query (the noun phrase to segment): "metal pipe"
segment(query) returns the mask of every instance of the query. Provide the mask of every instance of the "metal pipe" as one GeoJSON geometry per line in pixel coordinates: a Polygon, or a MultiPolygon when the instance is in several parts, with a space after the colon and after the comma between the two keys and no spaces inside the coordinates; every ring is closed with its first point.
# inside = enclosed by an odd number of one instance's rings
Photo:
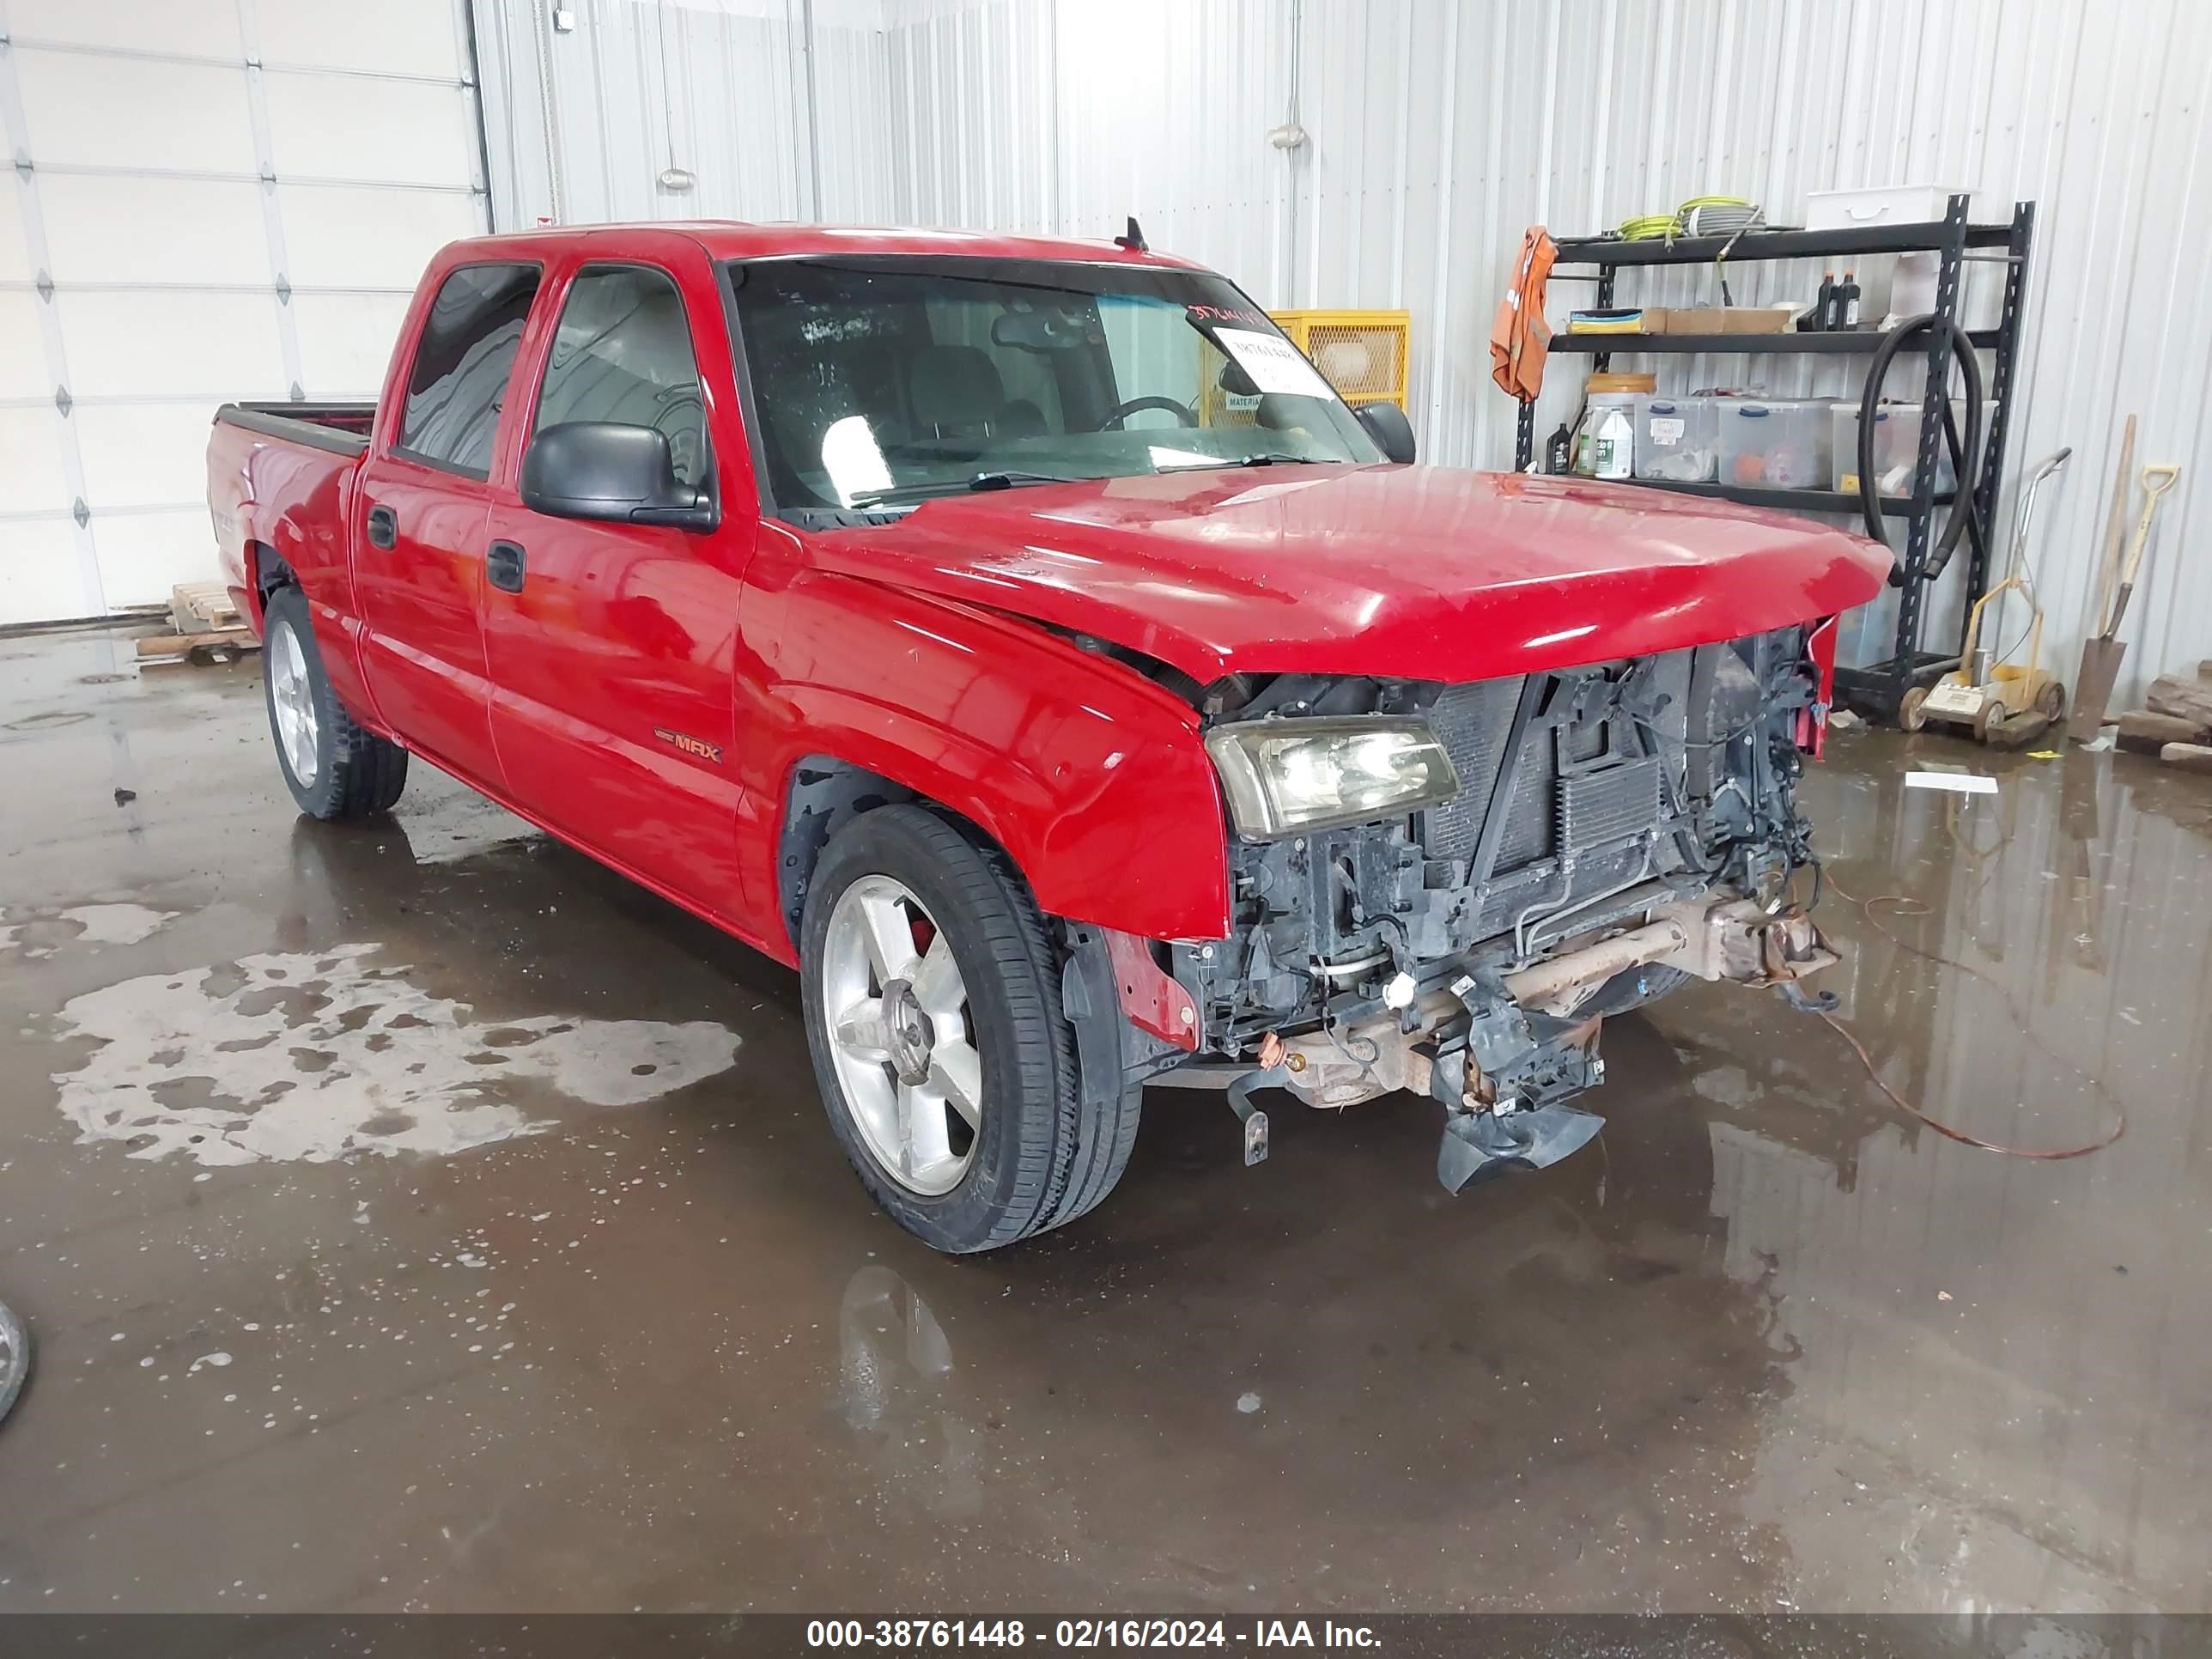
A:
{"type": "Polygon", "coordinates": [[[1617,974],[1686,949],[1689,938],[1681,926],[1672,920],[1659,921],[1589,946],[1549,959],[1504,976],[1504,986],[1517,1002],[1539,1007],[1566,999],[1570,994],[1611,978],[1617,974]]]}

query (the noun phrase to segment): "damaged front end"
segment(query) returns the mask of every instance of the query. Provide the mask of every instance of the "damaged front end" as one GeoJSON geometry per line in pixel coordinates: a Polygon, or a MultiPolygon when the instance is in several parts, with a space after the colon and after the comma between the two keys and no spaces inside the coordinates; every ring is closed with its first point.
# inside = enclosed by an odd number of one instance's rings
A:
{"type": "Polygon", "coordinates": [[[1567,1103],[1602,1079],[1601,1022],[1693,977],[1778,988],[1802,1003],[1796,982],[1837,958],[1791,893],[1793,872],[1809,860],[1808,830],[1793,799],[1803,752],[1826,714],[1804,629],[1790,629],[1692,649],[1467,684],[1287,675],[1214,687],[1203,707],[1238,833],[1230,851],[1234,900],[1228,941],[1171,946],[1170,971],[1194,1001],[1200,1056],[1159,1082],[1224,1085],[1247,1127],[1247,1160],[1264,1155],[1266,1130],[1253,1096],[1277,1085],[1315,1106],[1341,1107],[1400,1089],[1430,1093],[1446,1111],[1437,1173],[1451,1190],[1505,1170],[1544,1168],[1588,1143],[1603,1121],[1567,1103]]]}

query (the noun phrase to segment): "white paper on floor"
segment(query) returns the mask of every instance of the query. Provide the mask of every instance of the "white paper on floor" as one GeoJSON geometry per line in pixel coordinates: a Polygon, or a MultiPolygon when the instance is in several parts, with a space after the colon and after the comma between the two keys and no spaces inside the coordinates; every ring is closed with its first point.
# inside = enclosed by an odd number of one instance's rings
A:
{"type": "Polygon", "coordinates": [[[1994,794],[1998,792],[1996,778],[1985,775],[1939,771],[1910,771],[1905,775],[1905,787],[1942,790],[1972,794],[1994,794]]]}
{"type": "Polygon", "coordinates": [[[73,998],[61,1010],[63,1034],[100,1042],[82,1070],[55,1074],[61,1109],[86,1139],[131,1142],[132,1157],[155,1159],[182,1152],[206,1166],[267,1159],[326,1162],[356,1152],[449,1154],[556,1127],[529,1114],[501,1084],[537,1084],[592,1107],[632,1106],[720,1073],[733,1065],[738,1038],[719,1023],[599,1019],[545,1014],[496,1021],[411,983],[404,964],[370,965],[381,947],[354,943],[317,953],[267,953],[192,970],[143,975],[73,998]]]}

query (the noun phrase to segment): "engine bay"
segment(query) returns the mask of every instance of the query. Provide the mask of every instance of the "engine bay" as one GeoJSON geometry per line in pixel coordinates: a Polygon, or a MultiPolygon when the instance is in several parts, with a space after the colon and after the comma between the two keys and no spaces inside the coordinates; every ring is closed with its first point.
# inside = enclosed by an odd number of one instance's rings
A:
{"type": "MultiPolygon", "coordinates": [[[[1602,1077],[1594,1038],[1601,1015],[1633,1006],[1686,973],[1778,984],[1834,959],[1790,898],[1792,872],[1810,860],[1809,830],[1794,801],[1805,740],[1825,714],[1803,629],[1794,628],[1675,652],[1466,684],[1291,675],[1210,687],[1200,706],[1208,721],[1279,722],[1385,714],[1422,721],[1448,753],[1459,787],[1449,798],[1374,822],[1231,843],[1232,927],[1225,943],[1176,945],[1170,969],[1198,1003],[1203,1048],[1213,1057],[1249,1062],[1313,1103],[1339,1105],[1407,1086],[1436,1094],[1453,1114],[1483,1116],[1493,1140],[1512,1117],[1552,1109],[1602,1077]]],[[[1525,1139],[1547,1132],[1534,1121],[1512,1127],[1525,1139]]]]}

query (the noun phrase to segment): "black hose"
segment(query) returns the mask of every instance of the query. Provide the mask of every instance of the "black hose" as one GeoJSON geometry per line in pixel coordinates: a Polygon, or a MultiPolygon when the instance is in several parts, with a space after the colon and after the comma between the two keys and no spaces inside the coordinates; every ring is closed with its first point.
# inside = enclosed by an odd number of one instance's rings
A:
{"type": "MultiPolygon", "coordinates": [[[[1962,438],[1952,431],[1947,417],[1942,435],[1952,443],[1957,491],[1942,529],[1929,552],[1923,576],[1929,580],[1941,574],[1971,522],[1983,431],[1984,392],[1981,371],[1975,350],[1964,331],[1954,327],[1948,330],[1950,348],[1964,382],[1966,429],[1962,438]]],[[[1857,456],[1860,504],[1869,537],[1887,544],[1878,478],[1874,471],[1875,427],[1885,376],[1897,354],[1910,337],[1936,326],[1937,319],[1932,313],[1910,318],[1888,331],[1871,359],[1861,400],[1857,456]]],[[[1901,587],[1905,579],[1904,566],[1893,559],[1890,585],[1901,587]]]]}

